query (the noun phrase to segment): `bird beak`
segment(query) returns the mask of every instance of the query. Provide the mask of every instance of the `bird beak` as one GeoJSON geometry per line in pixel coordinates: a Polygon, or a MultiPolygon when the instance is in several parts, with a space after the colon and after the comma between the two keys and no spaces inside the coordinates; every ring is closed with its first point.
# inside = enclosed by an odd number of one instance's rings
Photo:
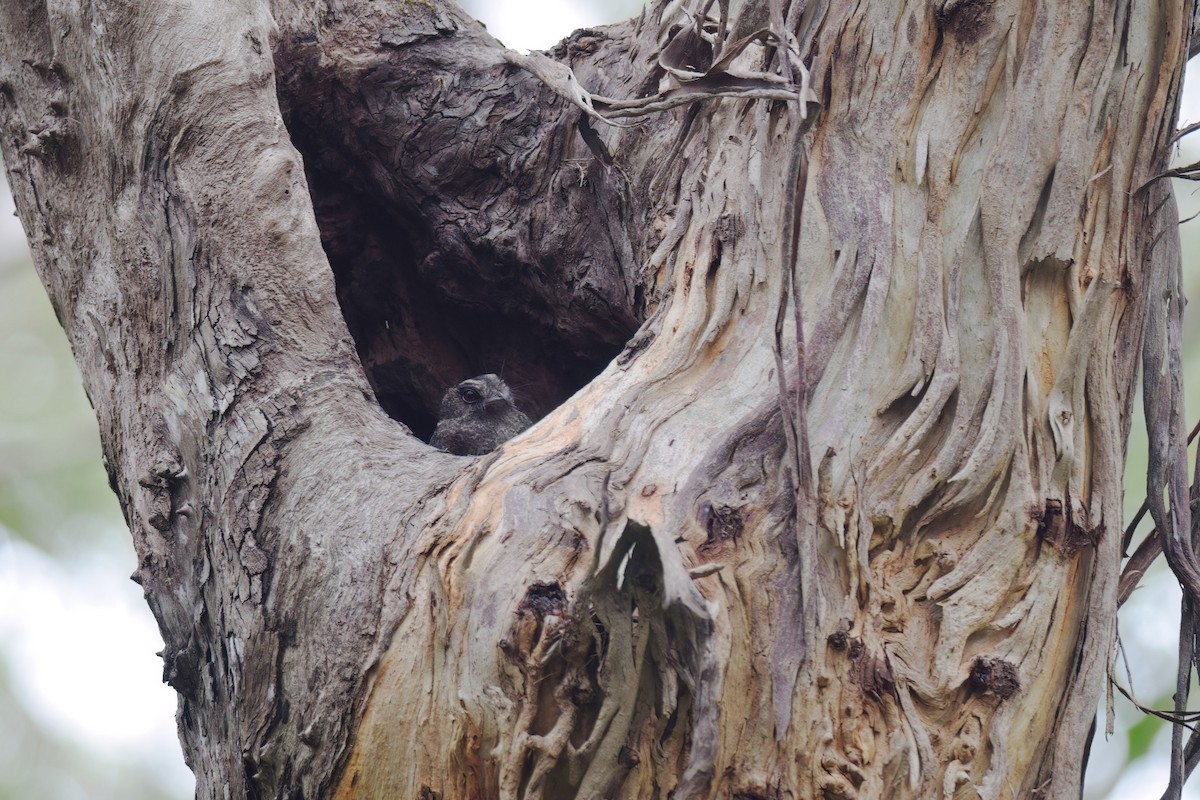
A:
{"type": "Polygon", "coordinates": [[[508,405],[508,401],[503,397],[496,396],[498,397],[490,397],[485,400],[484,404],[485,408],[489,410],[498,409],[508,405]]]}

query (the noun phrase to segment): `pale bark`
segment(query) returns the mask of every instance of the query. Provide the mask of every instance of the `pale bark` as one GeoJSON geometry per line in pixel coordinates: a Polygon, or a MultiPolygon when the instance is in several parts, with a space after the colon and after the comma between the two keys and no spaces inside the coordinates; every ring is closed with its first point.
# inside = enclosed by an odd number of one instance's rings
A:
{"type": "MultiPolygon", "coordinates": [[[[0,109],[5,161],[38,268],[76,354],[99,418],[106,460],[140,554],[139,579],[164,632],[166,677],[180,693],[179,730],[202,797],[896,797],[1076,797],[1085,738],[1113,648],[1124,450],[1144,322],[1174,264],[1174,202],[1156,174],[1163,166],[1188,39],[1189,16],[1178,3],[820,3],[771,15],[765,2],[734,5],[731,38],[788,24],[813,72],[823,109],[802,143],[810,159],[795,284],[802,307],[784,309],[787,166],[799,133],[794,103],[716,98],[623,128],[593,124],[615,164],[606,167],[577,130],[578,113],[451,5],[90,3],[66,6],[14,0],[0,10],[0,109]],[[426,433],[445,384],[502,366],[543,420],[494,454],[470,460],[435,452],[384,412],[426,433]]],[[[626,25],[575,35],[554,52],[588,90],[614,99],[648,96],[668,84],[656,63],[663,3],[626,25]]],[[[775,70],[771,49],[753,45],[738,66],[775,70]]]]}

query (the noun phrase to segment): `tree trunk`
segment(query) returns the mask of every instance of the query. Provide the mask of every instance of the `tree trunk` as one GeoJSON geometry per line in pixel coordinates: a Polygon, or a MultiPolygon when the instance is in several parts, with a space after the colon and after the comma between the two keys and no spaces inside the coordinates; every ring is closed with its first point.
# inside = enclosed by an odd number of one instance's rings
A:
{"type": "Polygon", "coordinates": [[[630,124],[605,125],[572,106],[561,66],[508,53],[450,3],[235,4],[11,0],[0,11],[0,144],[37,267],[73,346],[99,419],[106,463],[136,543],[139,580],[163,631],[165,678],[179,691],[179,733],[201,797],[622,798],[1077,797],[1086,738],[1113,649],[1125,439],[1148,306],[1177,266],[1174,204],[1160,172],[1172,131],[1190,21],[1182,3],[889,2],[714,5],[703,35],[677,3],[656,2],[631,23],[575,33],[550,54],[596,96],[688,101],[630,124]],[[489,456],[460,459],[425,445],[443,389],[463,377],[502,369],[539,423],[489,456]],[[779,47],[786,40],[810,68],[822,109],[801,124],[800,69],[779,47]],[[766,29],[728,64],[734,41],[766,29]]]}

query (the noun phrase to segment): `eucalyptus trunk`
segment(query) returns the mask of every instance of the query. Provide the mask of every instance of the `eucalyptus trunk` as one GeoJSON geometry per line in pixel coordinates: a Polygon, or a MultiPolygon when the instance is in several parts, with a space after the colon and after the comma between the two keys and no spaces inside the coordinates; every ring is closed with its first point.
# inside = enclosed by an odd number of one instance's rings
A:
{"type": "Polygon", "coordinates": [[[7,2],[0,9],[0,145],[37,268],[73,347],[100,424],[105,460],[139,553],[136,573],[165,639],[165,678],[179,692],[179,733],[201,797],[610,798],[1077,797],[1086,740],[1114,648],[1124,452],[1146,321],[1161,318],[1178,258],[1175,206],[1161,173],[1174,124],[1190,20],[1186,3],[993,2],[654,2],[632,22],[576,33],[544,56],[512,54],[449,2],[7,2]],[[464,377],[501,370],[537,424],[489,455],[463,459],[426,445],[442,391],[464,377]]]}

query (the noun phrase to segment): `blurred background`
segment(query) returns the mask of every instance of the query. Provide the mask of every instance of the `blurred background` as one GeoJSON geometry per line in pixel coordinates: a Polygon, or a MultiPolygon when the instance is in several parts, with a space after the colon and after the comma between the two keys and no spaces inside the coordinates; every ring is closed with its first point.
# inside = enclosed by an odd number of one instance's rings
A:
{"type": "MultiPolygon", "coordinates": [[[[33,269],[8,190],[0,174],[0,800],[182,800],[193,796],[193,781],[175,736],[175,692],[161,682],[161,638],[139,588],[128,579],[136,564],[130,538],[101,466],[97,428],[66,340],[33,269]]],[[[1166,785],[1169,727],[1117,696],[1115,735],[1103,735],[1103,709],[1089,764],[1086,800],[1159,798],[1166,785]]],[[[1180,595],[1177,583],[1161,563],[1121,612],[1120,630],[1136,695],[1143,705],[1169,709],[1173,683],[1180,595]]],[[[640,11],[642,0],[541,0],[535,16],[523,0],[472,0],[463,4],[510,48],[546,49],[575,29],[620,20],[640,11]]],[[[1126,516],[1130,518],[1144,496],[1146,438],[1140,420],[1135,421],[1127,470],[1126,516]]],[[[1188,420],[1196,420],[1200,405],[1200,325],[1193,314],[1187,325],[1188,420]]],[[[1188,295],[1200,297],[1200,220],[1181,227],[1188,295]]],[[[1200,68],[1192,68],[1186,83],[1182,122],[1200,121],[1200,68]]],[[[1200,212],[1198,184],[1175,182],[1183,220],[1200,212]]],[[[1200,160],[1200,141],[1188,140],[1177,155],[1179,164],[1200,160]]],[[[1200,800],[1200,780],[1184,796],[1200,800]]]]}

